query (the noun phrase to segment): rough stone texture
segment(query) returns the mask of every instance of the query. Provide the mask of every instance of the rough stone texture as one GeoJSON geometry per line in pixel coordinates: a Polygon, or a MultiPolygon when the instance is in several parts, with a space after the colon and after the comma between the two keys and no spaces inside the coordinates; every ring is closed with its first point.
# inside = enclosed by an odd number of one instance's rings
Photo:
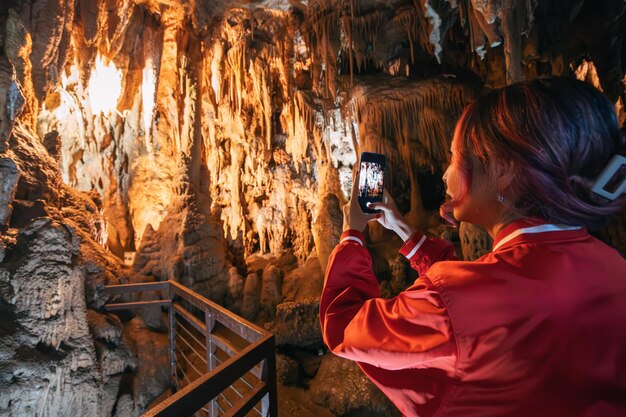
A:
{"type": "Polygon", "coordinates": [[[315,377],[319,369],[321,362],[323,358],[323,349],[319,348],[316,352],[310,352],[309,350],[301,349],[296,349],[293,356],[297,359],[301,366],[302,371],[306,377],[311,378],[315,377]]]}
{"type": "Polygon", "coordinates": [[[459,227],[459,234],[463,256],[464,259],[472,261],[491,251],[493,240],[485,230],[478,226],[462,222],[459,227]]]}
{"type": "Polygon", "coordinates": [[[275,314],[276,306],[282,301],[282,295],[283,271],[274,265],[270,265],[263,271],[262,278],[260,301],[261,307],[268,317],[272,318],[275,314]]]}
{"type": "Polygon", "coordinates": [[[73,265],[75,256],[79,253],[79,242],[73,229],[49,219],[41,219],[35,221],[28,227],[21,230],[16,243],[16,250],[19,255],[18,259],[7,259],[6,269],[13,272],[10,283],[13,292],[5,299],[15,307],[15,313],[28,316],[21,323],[27,331],[34,335],[38,335],[38,341],[57,349],[62,343],[67,344],[71,338],[85,336],[88,332],[84,315],[84,289],[82,271],[73,265]],[[71,313],[73,306],[78,306],[78,316],[71,313]],[[40,319],[45,319],[45,326],[41,326],[40,319]],[[79,312],[81,305],[83,312],[79,312]]]}
{"type": "MultiPolygon", "coordinates": [[[[88,308],[99,309],[108,300],[100,294],[103,286],[118,283],[123,275],[119,261],[102,247],[106,233],[97,199],[68,188],[59,181],[60,175],[54,161],[36,136],[23,124],[18,121],[12,130],[5,155],[13,161],[19,173],[9,227],[18,227],[3,231],[0,248],[0,304],[2,308],[2,328],[8,333],[2,339],[0,350],[3,361],[0,377],[3,395],[0,401],[0,415],[83,415],[110,416],[119,397],[122,380],[134,381],[137,362],[129,344],[120,339],[122,324],[113,316],[105,316],[88,308]]],[[[145,390],[147,395],[133,399],[132,407],[140,411],[155,394],[145,390]]]]}
{"type": "MultiPolygon", "coordinates": [[[[463,106],[485,87],[500,87],[521,78],[531,79],[546,74],[577,76],[602,89],[616,105],[619,123],[626,121],[623,54],[625,2],[613,0],[598,8],[593,2],[436,1],[418,0],[309,1],[265,0],[244,4],[234,0],[199,1],[115,0],[38,0],[1,2],[0,9],[0,161],[13,160],[20,178],[14,184],[14,169],[0,168],[0,291],[10,295],[12,274],[6,267],[23,250],[16,242],[42,215],[74,230],[77,245],[67,280],[82,276],[85,308],[98,311],[107,300],[101,293],[104,284],[173,278],[253,319],[275,319],[277,332],[286,344],[318,343],[315,302],[329,255],[341,231],[341,207],[346,201],[359,151],[385,151],[390,162],[386,185],[411,223],[423,230],[433,227],[434,202],[442,197],[439,179],[447,161],[454,122],[463,106]],[[120,92],[111,108],[98,110],[97,84],[120,92]],[[124,270],[118,261],[127,252],[137,252],[133,273],[124,270]],[[103,80],[99,63],[112,69],[114,80],[103,80]]],[[[134,345],[116,337],[118,326],[87,312],[93,342],[83,339],[103,372],[96,382],[74,372],[62,344],[57,351],[40,351],[24,333],[27,327],[7,312],[9,334],[0,344],[20,344],[28,355],[11,356],[25,363],[60,363],[63,375],[35,389],[51,394],[56,383],[84,384],[101,404],[104,415],[115,409],[117,416],[139,414],[153,393],[138,394],[130,388],[137,362],[129,359],[134,345]]],[[[410,270],[386,247],[372,249],[385,296],[393,296],[407,283],[410,270]]],[[[463,231],[461,242],[465,258],[474,259],[489,246],[483,235],[463,231]]],[[[623,250],[624,223],[619,217],[601,236],[623,250]]],[[[153,328],[163,327],[159,308],[139,315],[153,328]]],[[[370,228],[371,242],[385,247],[380,229],[370,228]]],[[[354,413],[367,416],[370,411],[358,408],[354,413]]],[[[24,400],[35,394],[25,389],[24,400]]],[[[3,369],[0,378],[13,377],[3,369]]]]}
{"type": "Polygon", "coordinates": [[[381,284],[381,296],[384,298],[391,298],[397,295],[408,287],[413,283],[409,277],[415,274],[411,272],[410,266],[405,256],[399,255],[389,261],[391,279],[387,281],[383,281],[381,284]]]}
{"type": "MultiPolygon", "coordinates": [[[[133,353],[127,341],[122,339],[122,333],[123,327],[121,321],[115,316],[108,314],[101,314],[91,310],[87,310],[87,318],[90,330],[95,341],[94,343],[98,360],[101,368],[104,385],[102,388],[102,415],[107,416],[111,414],[118,400],[120,385],[126,373],[126,377],[137,368],[138,360],[133,353]]],[[[144,357],[142,354],[142,361],[144,357]]]]}
{"type": "Polygon", "coordinates": [[[623,214],[615,216],[607,226],[597,233],[600,238],[620,251],[626,257],[626,213],[621,213],[623,214]]]}
{"type": "Polygon", "coordinates": [[[319,259],[315,254],[311,254],[302,266],[286,273],[282,285],[282,301],[301,301],[313,297],[319,297],[323,287],[324,273],[320,265],[319,259]]]}
{"type": "Polygon", "coordinates": [[[132,401],[125,400],[125,392],[120,397],[120,402],[116,416],[123,417],[137,416],[146,411],[148,404],[162,393],[171,388],[168,349],[168,338],[167,333],[156,333],[151,331],[145,326],[140,318],[136,317],[123,328],[123,341],[135,352],[134,358],[137,363],[137,367],[133,374],[130,386],[126,387],[132,401]],[[129,413],[124,410],[133,410],[129,413]]]}
{"type": "Polygon", "coordinates": [[[318,405],[313,402],[307,390],[298,387],[288,386],[279,383],[278,388],[279,408],[282,417],[300,417],[304,416],[327,417],[336,417],[328,409],[318,405]]]}
{"type": "Polygon", "coordinates": [[[122,323],[118,317],[110,314],[102,314],[92,310],[87,310],[87,319],[90,330],[94,338],[110,344],[117,345],[120,339],[122,331],[122,323]]]}
{"type": "Polygon", "coordinates": [[[263,254],[257,253],[246,258],[246,268],[249,272],[245,281],[241,281],[234,267],[230,269],[235,281],[240,283],[235,286],[242,286],[243,289],[240,300],[242,316],[262,324],[272,320],[275,316],[279,304],[286,301],[300,301],[320,296],[323,283],[323,276],[316,253],[312,252],[304,263],[300,265],[292,250],[288,250],[277,254],[263,254]]]}
{"type": "Polygon", "coordinates": [[[9,153],[14,159],[20,174],[15,196],[26,208],[39,207],[38,211],[15,212],[13,216],[19,225],[24,225],[43,213],[59,219],[72,226],[79,238],[81,255],[79,262],[83,265],[86,279],[86,297],[88,305],[93,308],[100,308],[106,300],[99,294],[104,285],[118,283],[122,274],[119,261],[106,252],[102,246],[105,242],[106,229],[101,216],[102,211],[98,201],[83,193],[78,192],[62,184],[56,163],[49,155],[38,139],[22,124],[17,124],[9,143],[11,147],[9,153]]]}
{"type": "MultiPolygon", "coordinates": [[[[126,280],[118,259],[108,253],[93,239],[91,234],[76,226],[81,243],[80,251],[82,256],[79,261],[84,269],[85,277],[85,296],[88,307],[94,309],[100,309],[108,299],[102,295],[102,291],[105,285],[114,285],[124,283],[126,280]]],[[[67,222],[71,222],[70,218],[68,218],[67,222]]],[[[79,224],[75,221],[74,225],[79,224]]]]}
{"type": "Polygon", "coordinates": [[[320,204],[320,209],[317,221],[312,224],[312,230],[317,254],[322,270],[325,271],[328,263],[328,259],[334,247],[339,243],[339,239],[342,232],[343,218],[343,214],[337,197],[333,194],[329,194],[324,197],[320,204]]]}
{"type": "Polygon", "coordinates": [[[239,313],[241,309],[243,299],[244,279],[239,273],[236,267],[231,267],[228,271],[228,287],[227,296],[223,304],[232,311],[236,313],[239,313]]]}
{"type": "Polygon", "coordinates": [[[16,189],[19,177],[19,173],[13,160],[8,158],[0,158],[0,227],[6,225],[11,215],[13,209],[12,204],[16,189]]]}
{"type": "Polygon", "coordinates": [[[276,320],[267,326],[275,335],[277,345],[288,344],[298,346],[302,346],[321,345],[322,340],[321,330],[319,320],[319,298],[310,298],[295,302],[284,302],[276,307],[276,320]]]}
{"type": "Polygon", "coordinates": [[[21,112],[25,103],[19,85],[16,80],[14,74],[14,67],[6,56],[0,55],[0,153],[4,152],[7,147],[7,141],[10,136],[15,119],[21,112]]]}
{"type": "Polygon", "coordinates": [[[252,272],[247,275],[244,286],[241,313],[243,317],[249,320],[253,320],[256,316],[260,309],[260,295],[262,283],[262,279],[258,272],[252,272]]]}
{"type": "Polygon", "coordinates": [[[11,250],[11,248],[15,246],[16,235],[17,231],[14,229],[10,229],[5,233],[0,233],[0,262],[4,262],[3,261],[7,252],[11,250]]]}
{"type": "Polygon", "coordinates": [[[399,416],[400,414],[390,401],[380,391],[363,373],[354,362],[343,359],[331,354],[326,354],[323,359],[318,372],[310,387],[310,392],[315,402],[328,408],[337,416],[361,416],[365,417],[384,416],[399,416]]]}
{"type": "Polygon", "coordinates": [[[225,249],[223,244],[221,227],[211,214],[206,211],[206,207],[202,207],[193,196],[180,199],[161,223],[158,231],[150,231],[144,235],[141,246],[135,258],[134,268],[140,274],[159,280],[173,279],[214,301],[222,303],[226,293],[229,278],[228,265],[225,259],[225,249]]]}
{"type": "Polygon", "coordinates": [[[2,282],[0,296],[4,308],[2,329],[8,329],[8,334],[2,336],[2,363],[1,382],[3,395],[0,401],[0,414],[17,415],[42,415],[44,410],[54,416],[75,415],[100,415],[102,377],[97,365],[96,354],[87,323],[84,290],[84,278],[82,268],[74,263],[79,250],[79,244],[73,229],[51,219],[40,219],[20,231],[15,247],[0,268],[2,282]]]}
{"type": "MultiPolygon", "coordinates": [[[[136,312],[141,318],[143,322],[149,329],[161,332],[167,331],[167,324],[166,326],[167,319],[163,316],[161,307],[155,306],[140,309],[136,312]]],[[[144,292],[138,299],[138,301],[150,301],[163,299],[159,291],[150,291],[148,292],[144,292]]]]}
{"type": "Polygon", "coordinates": [[[37,136],[33,134],[25,124],[19,123],[14,126],[9,142],[10,149],[8,153],[12,158],[16,165],[20,175],[15,195],[15,199],[34,202],[38,200],[44,200],[48,209],[59,208],[65,190],[60,179],[58,168],[45,149],[37,136]]]}
{"type": "Polygon", "coordinates": [[[41,200],[30,201],[26,200],[14,200],[13,207],[15,214],[11,218],[9,226],[17,229],[25,227],[31,223],[35,219],[43,217],[49,217],[49,213],[46,209],[45,202],[41,200]]]}
{"type": "Polygon", "coordinates": [[[277,353],[276,356],[276,376],[278,382],[284,385],[297,385],[301,379],[299,375],[299,362],[293,359],[288,356],[277,353]]]}

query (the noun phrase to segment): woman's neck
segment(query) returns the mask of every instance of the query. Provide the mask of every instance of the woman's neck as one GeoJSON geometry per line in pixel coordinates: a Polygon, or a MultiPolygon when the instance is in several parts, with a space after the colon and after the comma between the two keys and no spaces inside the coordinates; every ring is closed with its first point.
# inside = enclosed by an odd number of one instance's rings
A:
{"type": "Polygon", "coordinates": [[[503,212],[497,219],[497,220],[492,223],[488,225],[483,226],[486,231],[488,232],[492,239],[496,239],[495,238],[501,230],[509,224],[524,217],[513,213],[507,212],[503,212]]]}

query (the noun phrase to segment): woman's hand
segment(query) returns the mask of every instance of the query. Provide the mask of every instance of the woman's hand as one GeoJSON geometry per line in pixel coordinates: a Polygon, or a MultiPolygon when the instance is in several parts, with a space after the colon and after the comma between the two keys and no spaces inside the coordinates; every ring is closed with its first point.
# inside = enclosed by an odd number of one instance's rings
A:
{"type": "Polygon", "coordinates": [[[399,211],[394,201],[388,193],[387,190],[384,190],[383,198],[383,202],[367,204],[369,208],[374,209],[381,210],[379,214],[375,216],[379,223],[386,228],[395,232],[401,237],[403,241],[406,241],[417,231],[406,222],[403,215],[399,211]]]}
{"type": "Polygon", "coordinates": [[[358,201],[358,172],[353,177],[353,183],[351,197],[349,202],[343,206],[343,231],[350,230],[355,230],[362,232],[369,221],[376,219],[377,215],[373,214],[364,213],[361,208],[358,201]]]}

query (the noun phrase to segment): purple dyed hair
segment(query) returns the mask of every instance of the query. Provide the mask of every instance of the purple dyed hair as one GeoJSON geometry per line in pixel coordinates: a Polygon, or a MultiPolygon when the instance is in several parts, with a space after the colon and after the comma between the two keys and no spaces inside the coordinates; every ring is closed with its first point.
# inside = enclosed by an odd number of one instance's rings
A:
{"type": "Polygon", "coordinates": [[[589,84],[570,78],[555,77],[522,82],[489,92],[468,106],[463,113],[455,130],[454,151],[457,156],[451,161],[459,170],[464,184],[460,197],[442,204],[441,212],[448,220],[453,209],[468,193],[471,186],[471,172],[475,163],[479,163],[489,174],[490,160],[512,161],[516,171],[515,179],[506,192],[509,208],[524,217],[542,218],[554,223],[570,225],[584,225],[591,229],[598,229],[607,223],[610,216],[624,209],[626,195],[610,201],[592,192],[591,188],[597,176],[614,154],[626,154],[626,142],[619,128],[613,105],[603,94],[589,84]]]}

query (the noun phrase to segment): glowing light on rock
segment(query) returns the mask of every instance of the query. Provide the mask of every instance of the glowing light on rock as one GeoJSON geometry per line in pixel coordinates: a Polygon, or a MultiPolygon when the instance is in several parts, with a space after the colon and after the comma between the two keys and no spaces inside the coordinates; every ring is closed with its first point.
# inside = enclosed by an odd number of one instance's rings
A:
{"type": "Polygon", "coordinates": [[[149,139],[153,114],[155,103],[156,81],[153,64],[151,59],[148,59],[143,70],[142,92],[143,114],[143,123],[145,139],[147,144],[149,143],[149,139]]]}
{"type": "Polygon", "coordinates": [[[122,72],[116,68],[112,62],[106,64],[100,55],[98,55],[88,83],[88,90],[91,109],[93,114],[98,114],[102,113],[106,114],[116,110],[117,101],[121,94],[122,84],[122,72]]]}
{"type": "Polygon", "coordinates": [[[577,79],[589,83],[601,91],[604,91],[601,85],[599,77],[595,66],[593,62],[589,60],[583,60],[583,62],[576,68],[571,67],[577,79]]]}
{"type": "Polygon", "coordinates": [[[77,66],[75,64],[70,67],[69,75],[64,71],[62,71],[61,76],[61,82],[63,90],[68,90],[68,87],[79,82],[79,75],[77,66]]]}
{"type": "Polygon", "coordinates": [[[356,151],[354,147],[353,132],[355,135],[358,131],[358,125],[355,129],[355,122],[352,117],[344,118],[340,109],[329,111],[327,116],[330,123],[327,124],[323,138],[327,145],[327,149],[329,150],[331,163],[339,172],[339,177],[341,188],[345,196],[349,197],[352,185],[352,167],[357,161],[356,151]]]}

